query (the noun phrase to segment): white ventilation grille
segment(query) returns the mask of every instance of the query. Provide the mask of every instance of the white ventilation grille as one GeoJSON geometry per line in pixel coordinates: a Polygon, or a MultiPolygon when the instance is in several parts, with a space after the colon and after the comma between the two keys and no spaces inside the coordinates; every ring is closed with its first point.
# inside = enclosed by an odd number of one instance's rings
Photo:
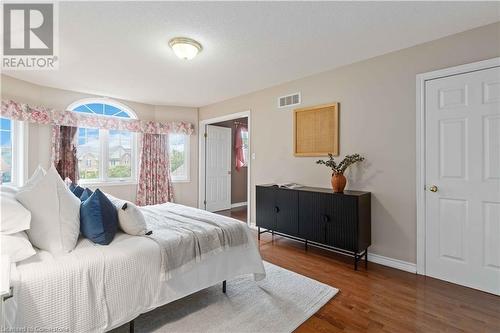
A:
{"type": "Polygon", "coordinates": [[[281,108],[297,105],[299,105],[301,102],[301,95],[299,91],[298,93],[290,94],[291,95],[282,96],[278,98],[278,107],[281,108]]]}

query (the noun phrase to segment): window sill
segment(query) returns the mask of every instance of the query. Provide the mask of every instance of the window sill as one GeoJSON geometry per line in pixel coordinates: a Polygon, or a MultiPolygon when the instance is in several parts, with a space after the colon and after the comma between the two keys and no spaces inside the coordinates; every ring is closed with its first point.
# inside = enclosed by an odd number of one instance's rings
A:
{"type": "Polygon", "coordinates": [[[101,187],[118,186],[137,185],[137,181],[114,181],[106,182],[94,181],[96,182],[90,181],[80,181],[79,184],[80,185],[88,186],[93,187],[101,187]]]}
{"type": "Polygon", "coordinates": [[[190,183],[191,181],[190,179],[187,179],[183,180],[172,180],[172,183],[190,183]]]}

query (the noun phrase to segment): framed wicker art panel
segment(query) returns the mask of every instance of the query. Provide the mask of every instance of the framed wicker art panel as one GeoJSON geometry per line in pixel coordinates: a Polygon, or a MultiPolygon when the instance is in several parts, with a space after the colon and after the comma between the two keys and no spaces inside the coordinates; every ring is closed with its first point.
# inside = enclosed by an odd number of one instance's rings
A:
{"type": "Polygon", "coordinates": [[[294,156],[325,156],[330,153],[336,156],[339,155],[339,103],[331,103],[312,107],[296,109],[294,113],[294,156]]]}

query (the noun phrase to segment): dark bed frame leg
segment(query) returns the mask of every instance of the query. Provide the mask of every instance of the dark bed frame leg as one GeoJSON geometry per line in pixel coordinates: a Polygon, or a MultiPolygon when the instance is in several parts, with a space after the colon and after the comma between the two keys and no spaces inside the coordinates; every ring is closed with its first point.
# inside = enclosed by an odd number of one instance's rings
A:
{"type": "Polygon", "coordinates": [[[130,320],[129,327],[129,333],[134,333],[134,320],[132,320],[131,322],[130,320]]]}
{"type": "Polygon", "coordinates": [[[223,281],[222,289],[223,293],[226,293],[226,280],[223,281]]]}

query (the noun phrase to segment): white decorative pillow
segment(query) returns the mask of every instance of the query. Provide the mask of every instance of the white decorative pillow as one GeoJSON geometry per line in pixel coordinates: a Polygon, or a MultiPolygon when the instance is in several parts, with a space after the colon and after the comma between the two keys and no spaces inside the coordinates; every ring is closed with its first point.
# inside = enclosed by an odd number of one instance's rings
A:
{"type": "Polygon", "coordinates": [[[44,177],[31,188],[19,192],[16,197],[25,207],[31,211],[32,217],[31,226],[27,233],[30,240],[33,245],[43,250],[46,250],[54,254],[62,253],[66,253],[74,249],[79,235],[79,228],[80,222],[79,218],[80,200],[71,193],[60,177],[54,166],[52,166],[44,177]]]}
{"type": "Polygon", "coordinates": [[[11,262],[15,263],[21,261],[30,257],[36,254],[36,252],[29,241],[27,236],[25,232],[14,233],[16,234],[6,235],[1,234],[1,251],[2,255],[9,255],[11,262]]]}
{"type": "Polygon", "coordinates": [[[16,200],[15,195],[16,193],[10,189],[6,188],[3,185],[0,189],[0,212],[1,210],[0,230],[1,234],[11,234],[26,230],[30,228],[31,214],[21,203],[16,200]]]}
{"type": "Polygon", "coordinates": [[[19,191],[23,191],[31,188],[37,184],[46,174],[47,172],[40,166],[42,165],[38,165],[38,166],[32,175],[26,182],[23,186],[19,188],[19,191]]]}
{"type": "Polygon", "coordinates": [[[143,214],[138,207],[134,204],[130,202],[125,200],[119,199],[107,193],[104,193],[117,209],[118,213],[118,217],[120,228],[126,233],[132,235],[144,235],[148,232],[145,219],[143,214]]]}

